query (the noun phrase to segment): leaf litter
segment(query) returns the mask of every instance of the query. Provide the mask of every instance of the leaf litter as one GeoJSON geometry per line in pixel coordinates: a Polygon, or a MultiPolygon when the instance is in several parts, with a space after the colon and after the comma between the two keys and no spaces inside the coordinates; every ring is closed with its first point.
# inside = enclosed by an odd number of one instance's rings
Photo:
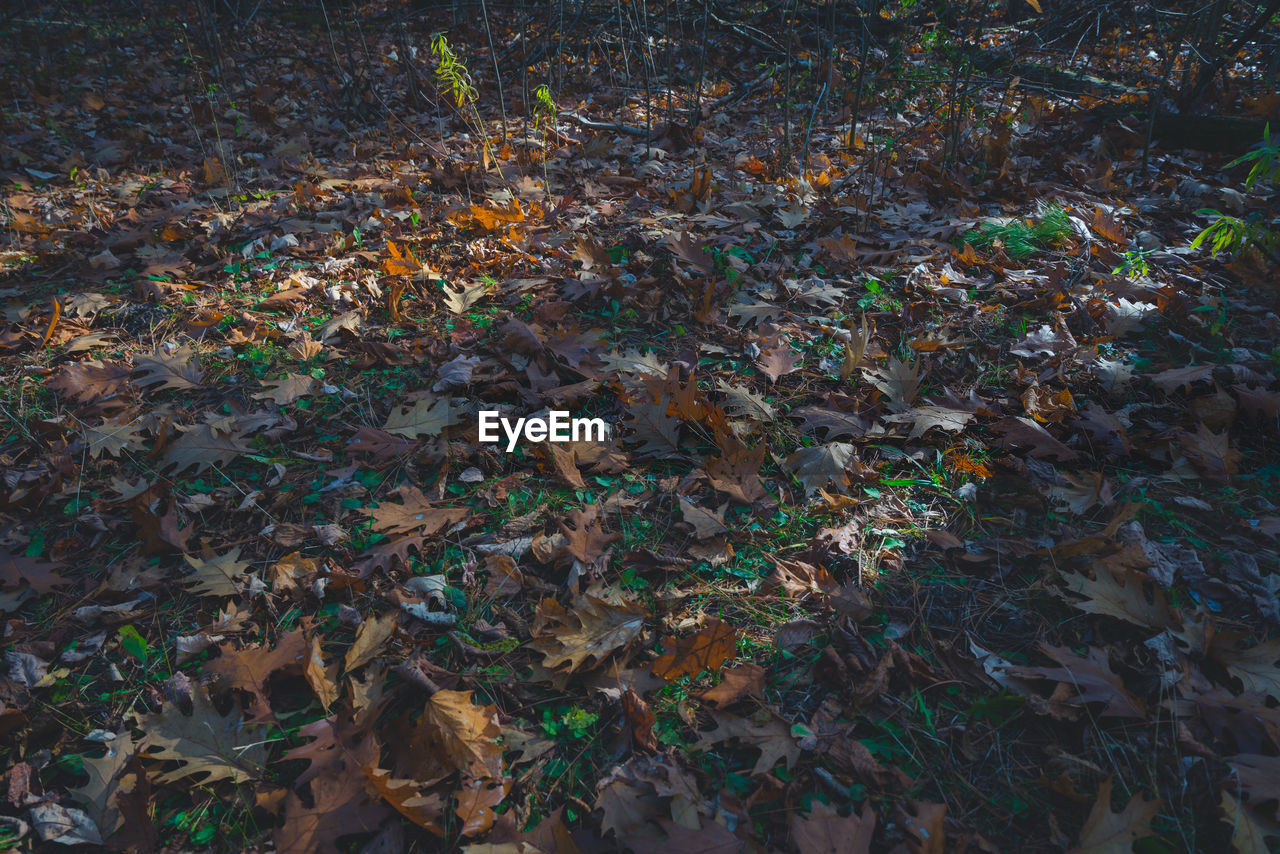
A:
{"type": "MultiPolygon", "coordinates": [[[[16,81],[0,166],[7,183],[0,288],[4,295],[0,588],[7,642],[0,706],[8,802],[0,829],[17,848],[81,845],[117,850],[496,851],[1262,851],[1279,838],[1280,592],[1274,266],[1180,248],[1200,226],[1178,180],[1187,170],[1226,185],[1226,156],[1158,149],[1150,176],[1140,134],[1081,115],[1068,95],[990,90],[981,96],[1002,131],[955,125],[955,140],[982,168],[950,169],[938,159],[929,88],[904,86],[886,57],[840,42],[815,102],[802,175],[779,150],[775,106],[786,97],[772,33],[713,15],[714,69],[676,45],[658,49],[699,82],[650,112],[589,65],[532,60],[528,72],[563,77],[560,117],[505,115],[483,64],[476,116],[419,99],[435,60],[398,40],[397,4],[370,3],[368,88],[314,77],[273,25],[237,30],[254,82],[193,53],[205,86],[145,28],[119,35],[136,57],[122,67],[109,52],[16,81]],[[608,421],[609,439],[509,452],[479,442],[475,414],[493,408],[524,417],[559,408],[608,421]],[[865,71],[899,97],[862,102],[850,84],[865,71]]],[[[937,69],[923,44],[906,43],[906,69],[937,69]]],[[[1219,193],[1263,215],[1274,196],[1219,193]]],[[[496,13],[508,33],[547,25],[496,13]]],[[[1100,48],[1114,61],[1141,52],[1123,42],[1100,48]]]]}

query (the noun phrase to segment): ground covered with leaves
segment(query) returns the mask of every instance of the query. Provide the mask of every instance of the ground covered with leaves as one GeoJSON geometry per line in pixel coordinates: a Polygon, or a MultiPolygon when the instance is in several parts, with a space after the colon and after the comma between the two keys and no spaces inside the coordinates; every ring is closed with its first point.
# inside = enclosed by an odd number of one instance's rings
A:
{"type": "Polygon", "coordinates": [[[626,54],[531,62],[525,87],[555,81],[544,99],[498,98],[478,34],[463,26],[451,44],[479,87],[474,103],[433,76],[442,55],[395,27],[358,29],[352,12],[253,22],[254,57],[217,63],[163,20],[132,26],[106,16],[45,51],[38,75],[9,53],[4,78],[0,546],[6,672],[0,678],[1,842],[22,849],[514,852],[1263,851],[1280,833],[1280,611],[1276,537],[1280,537],[1275,268],[1261,252],[1216,256],[1192,244],[1210,207],[1275,215],[1273,189],[1216,153],[1145,146],[1142,120],[1090,120],[1088,98],[994,82],[948,102],[936,77],[937,44],[905,37],[898,52],[837,53],[838,75],[755,55],[740,29],[715,28],[700,84],[697,47],[647,56],[646,90],[614,85],[626,54]],[[557,409],[610,422],[608,441],[499,447],[478,441],[478,411],[524,416],[557,409]],[[368,63],[345,79],[333,31],[361,38],[368,63]],[[332,70],[299,56],[293,38],[335,49],[332,70]]]}

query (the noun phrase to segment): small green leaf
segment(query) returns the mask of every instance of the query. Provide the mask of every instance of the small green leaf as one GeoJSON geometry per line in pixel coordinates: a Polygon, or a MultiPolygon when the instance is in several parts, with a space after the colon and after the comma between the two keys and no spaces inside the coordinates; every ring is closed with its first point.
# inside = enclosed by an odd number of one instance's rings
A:
{"type": "Polygon", "coordinates": [[[121,627],[118,631],[121,645],[125,652],[143,665],[147,664],[149,653],[149,648],[147,643],[133,625],[128,624],[121,627]]]}

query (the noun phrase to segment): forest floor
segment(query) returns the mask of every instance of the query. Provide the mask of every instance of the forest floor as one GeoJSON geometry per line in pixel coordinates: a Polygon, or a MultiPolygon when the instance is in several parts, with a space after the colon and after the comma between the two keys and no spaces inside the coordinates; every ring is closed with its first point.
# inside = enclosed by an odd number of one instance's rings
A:
{"type": "MultiPolygon", "coordinates": [[[[1199,209],[1274,213],[1274,193],[1226,155],[1155,146],[1144,164],[1145,114],[1104,124],[1082,112],[1097,99],[991,81],[951,101],[936,42],[869,53],[864,99],[846,61],[823,90],[816,60],[792,72],[717,29],[695,128],[653,79],[649,129],[644,86],[616,86],[625,55],[534,64],[527,84],[553,83],[539,115],[526,114],[518,78],[498,102],[480,35],[452,42],[480,86],[477,110],[450,108],[425,41],[407,64],[394,28],[370,29],[353,85],[291,42],[332,43],[315,19],[256,22],[254,56],[216,66],[160,22],[132,27],[124,13],[42,47],[38,74],[7,53],[3,89],[0,375],[0,577],[7,675],[0,676],[0,846],[189,850],[559,852],[1263,851],[1280,833],[1280,578],[1277,574],[1280,366],[1275,269],[1256,253],[1217,254],[1190,244],[1211,221],[1199,209]],[[611,424],[607,441],[499,446],[479,441],[478,412],[496,409],[513,418],[558,409],[611,424]]],[[[1261,114],[1275,105],[1241,92],[1222,111],[1261,114]]],[[[1101,77],[1119,57],[1100,45],[1082,68],[1101,77]]],[[[1157,48],[1137,35],[1124,56],[1157,48]]],[[[697,50],[675,63],[689,80],[697,50]]]]}

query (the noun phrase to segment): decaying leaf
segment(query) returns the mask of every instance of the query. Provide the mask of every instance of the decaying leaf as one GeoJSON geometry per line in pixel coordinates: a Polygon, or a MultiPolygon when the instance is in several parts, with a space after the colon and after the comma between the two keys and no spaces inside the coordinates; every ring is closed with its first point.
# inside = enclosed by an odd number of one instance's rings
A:
{"type": "Polygon", "coordinates": [[[442,690],[436,692],[428,699],[424,713],[424,720],[434,725],[438,731],[443,754],[454,768],[476,779],[500,779],[502,775],[502,750],[497,740],[501,734],[495,707],[475,705],[471,699],[473,692],[442,690]]]}
{"type": "Polygon", "coordinates": [[[705,625],[695,634],[682,638],[668,638],[663,640],[663,647],[668,650],[653,663],[653,673],[671,682],[687,676],[695,676],[706,670],[716,671],[725,661],[736,655],[737,643],[736,633],[732,627],[714,618],[708,618],[705,625]]]}
{"type": "Polygon", "coordinates": [[[1120,813],[1112,813],[1111,802],[1113,782],[1110,777],[1099,785],[1096,801],[1081,831],[1080,844],[1071,854],[1131,854],[1133,842],[1156,833],[1151,827],[1152,821],[1160,811],[1161,804],[1159,800],[1145,800],[1140,794],[1135,794],[1120,813]]]}
{"type": "Polygon", "coordinates": [[[224,779],[239,782],[257,778],[263,771],[267,756],[262,727],[242,722],[240,708],[234,703],[225,715],[219,714],[200,688],[191,692],[192,712],[189,716],[172,703],[159,712],[135,715],[135,724],[144,734],[139,747],[147,757],[165,762],[176,761],[179,767],[160,772],[155,779],[162,784],[199,776],[194,782],[207,784],[224,779]]]}
{"type": "Polygon", "coordinates": [[[568,610],[554,599],[545,599],[539,603],[533,627],[531,646],[544,655],[544,664],[549,668],[563,668],[570,672],[597,666],[610,655],[624,648],[641,633],[647,613],[642,605],[630,599],[620,591],[603,590],[587,593],[575,598],[568,610]]]}

